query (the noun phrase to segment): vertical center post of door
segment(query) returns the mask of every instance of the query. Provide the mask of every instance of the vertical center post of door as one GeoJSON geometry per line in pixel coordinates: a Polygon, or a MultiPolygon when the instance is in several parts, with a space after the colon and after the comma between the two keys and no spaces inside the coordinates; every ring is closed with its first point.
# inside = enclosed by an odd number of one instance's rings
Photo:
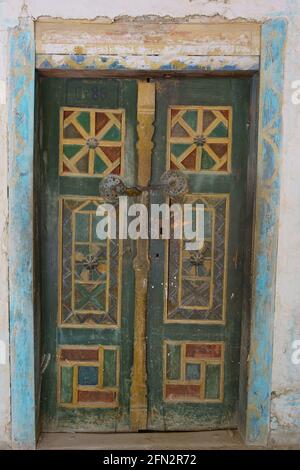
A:
{"type": "MultiPolygon", "coordinates": [[[[149,252],[149,244],[148,240],[138,239],[136,247],[136,256],[134,260],[135,280],[135,304],[134,327],[134,352],[130,405],[131,431],[143,430],[147,428],[147,387],[146,364],[146,326],[147,304],[148,275],[150,267],[149,252]]],[[[138,80],[137,130],[138,136],[137,147],[138,169],[138,185],[143,186],[149,186],[151,175],[151,161],[153,145],[152,139],[154,131],[155,107],[155,83],[146,81],[138,80]]],[[[148,192],[144,191],[139,197],[139,202],[148,206],[149,202],[149,197],[148,192]]]]}

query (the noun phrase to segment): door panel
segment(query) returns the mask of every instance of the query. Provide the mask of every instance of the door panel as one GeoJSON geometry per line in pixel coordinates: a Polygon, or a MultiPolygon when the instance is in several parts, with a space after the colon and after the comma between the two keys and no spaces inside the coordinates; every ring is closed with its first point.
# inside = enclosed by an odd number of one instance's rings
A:
{"type": "Polygon", "coordinates": [[[108,174],[119,174],[134,184],[136,172],[136,114],[137,88],[135,80],[115,80],[42,79],[40,90],[41,98],[40,116],[42,123],[41,146],[41,215],[43,334],[43,353],[50,359],[43,376],[42,404],[43,430],[112,431],[129,429],[131,371],[133,351],[134,275],[132,265],[134,247],[129,240],[99,240],[95,229],[100,218],[96,214],[97,206],[104,202],[99,196],[99,181],[108,174]]]}
{"type": "Polygon", "coordinates": [[[229,207],[229,194],[209,194],[201,193],[185,196],[184,203],[193,205],[200,204],[204,205],[204,223],[205,227],[204,238],[204,244],[200,252],[186,249],[184,240],[174,239],[172,229],[170,242],[166,243],[166,252],[165,279],[168,287],[166,292],[165,323],[173,322],[188,323],[198,322],[224,323],[226,312],[226,304],[223,300],[226,294],[227,276],[228,221],[229,207]]]}
{"type": "Polygon", "coordinates": [[[249,139],[248,126],[250,79],[227,78],[159,79],[152,82],[123,79],[68,79],[46,78],[41,80],[40,93],[40,210],[42,326],[43,349],[42,418],[44,431],[79,431],[100,432],[150,430],[191,430],[209,428],[231,428],[236,426],[238,393],[243,279],[247,166],[249,139]],[[156,188],[128,199],[128,203],[172,203],[159,186],[161,175],[168,169],[183,171],[188,180],[188,191],[179,203],[204,204],[204,244],[200,250],[188,250],[184,240],[173,239],[174,222],[171,217],[171,240],[100,240],[97,236],[97,207],[105,202],[99,195],[99,182],[109,175],[120,175],[128,186],[147,186],[149,182],[156,188]]]}
{"type": "Polygon", "coordinates": [[[102,203],[100,198],[82,198],[62,197],[59,202],[59,298],[58,311],[60,327],[84,328],[109,327],[118,327],[120,323],[120,310],[123,249],[122,240],[99,240],[96,233],[96,226],[99,219],[96,215],[97,207],[102,203]]]}
{"type": "MultiPolygon", "coordinates": [[[[156,125],[152,163],[152,184],[157,184],[163,172],[167,169],[180,170],[187,176],[189,190],[181,203],[202,203],[204,207],[204,244],[200,251],[185,250],[185,241],[172,238],[168,241],[152,240],[150,249],[151,267],[148,297],[147,365],[148,373],[148,428],[155,430],[185,430],[232,427],[237,426],[237,413],[242,302],[246,190],[246,172],[249,140],[248,129],[248,119],[250,84],[249,79],[217,78],[201,79],[160,80],[157,85],[156,106],[156,125]]],[[[163,193],[152,192],[151,202],[160,204],[167,201],[163,193]]]]}

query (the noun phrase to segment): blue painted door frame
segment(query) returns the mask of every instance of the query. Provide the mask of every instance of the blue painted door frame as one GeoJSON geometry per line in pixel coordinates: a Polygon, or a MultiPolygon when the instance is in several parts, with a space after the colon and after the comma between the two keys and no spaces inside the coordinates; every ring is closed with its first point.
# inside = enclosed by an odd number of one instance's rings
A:
{"type": "MultiPolygon", "coordinates": [[[[35,389],[34,324],[34,293],[33,270],[34,256],[33,195],[35,50],[33,21],[29,18],[22,18],[18,27],[10,30],[9,63],[9,243],[10,328],[11,386],[11,413],[12,445],[16,448],[35,448],[37,436],[37,407],[35,389]]],[[[261,44],[257,182],[254,252],[253,257],[253,287],[251,328],[245,438],[248,444],[267,445],[270,421],[270,406],[272,371],[272,352],[274,317],[275,283],[280,185],[280,162],[281,158],[283,66],[287,26],[285,19],[277,18],[262,25],[261,44]]]]}
{"type": "Polygon", "coordinates": [[[21,19],[18,27],[11,30],[9,40],[9,114],[8,118],[9,140],[9,230],[9,281],[10,295],[9,299],[10,331],[11,391],[11,422],[12,444],[13,448],[34,448],[36,440],[35,406],[34,323],[33,284],[33,168],[34,130],[34,86],[35,74],[34,65],[35,55],[33,22],[28,19],[21,19]]]}

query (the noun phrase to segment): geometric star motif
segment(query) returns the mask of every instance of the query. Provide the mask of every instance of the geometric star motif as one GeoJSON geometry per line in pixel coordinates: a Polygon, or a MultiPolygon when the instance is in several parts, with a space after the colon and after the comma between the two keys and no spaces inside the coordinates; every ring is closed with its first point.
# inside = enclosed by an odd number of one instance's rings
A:
{"type": "Polygon", "coordinates": [[[232,122],[232,106],[172,106],[169,110],[168,149],[168,163],[170,169],[193,172],[208,172],[229,173],[231,169],[232,122]]]}
{"type": "Polygon", "coordinates": [[[111,173],[121,175],[123,171],[124,143],[124,135],[125,129],[124,124],[125,112],[121,109],[95,109],[63,107],[60,111],[60,139],[59,172],[60,176],[95,176],[104,177],[111,173]]]}

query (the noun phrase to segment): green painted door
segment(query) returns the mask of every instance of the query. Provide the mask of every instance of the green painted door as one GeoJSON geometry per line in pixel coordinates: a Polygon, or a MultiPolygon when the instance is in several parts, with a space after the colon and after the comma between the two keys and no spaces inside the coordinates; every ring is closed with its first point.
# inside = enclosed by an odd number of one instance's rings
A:
{"type": "Polygon", "coordinates": [[[135,80],[106,80],[45,78],[41,80],[40,93],[40,177],[41,221],[40,225],[42,280],[42,307],[43,333],[42,337],[43,361],[45,368],[42,378],[42,417],[44,430],[108,431],[125,430],[129,428],[130,375],[132,364],[132,347],[134,300],[134,279],[132,265],[133,246],[130,241],[111,240],[107,242],[99,240],[96,234],[97,217],[96,210],[99,203],[99,179],[112,174],[121,175],[133,184],[135,177],[136,114],[137,88],[135,80]]]}
{"type": "MultiPolygon", "coordinates": [[[[189,430],[205,428],[228,428],[237,426],[237,419],[242,306],[244,245],[245,234],[246,176],[249,137],[248,131],[250,83],[248,79],[218,78],[197,78],[191,79],[161,80],[157,83],[154,146],[152,161],[152,183],[158,183],[162,173],[168,169],[180,170],[188,179],[189,190],[183,202],[204,204],[205,241],[201,250],[197,252],[186,250],[184,241],[171,239],[167,241],[151,240],[151,267],[148,300],[147,362],[148,378],[148,428],[158,430],[189,430]]],[[[152,202],[161,203],[165,201],[163,193],[152,192],[152,202]]]]}
{"type": "MultiPolygon", "coordinates": [[[[189,189],[183,202],[204,204],[205,242],[200,251],[187,251],[184,240],[150,240],[149,247],[150,266],[146,314],[146,369],[137,363],[143,355],[133,355],[135,333],[143,331],[134,325],[135,309],[144,304],[136,301],[134,263],[137,242],[130,240],[100,241],[96,235],[97,207],[104,202],[99,195],[99,181],[112,174],[121,176],[129,187],[137,183],[138,154],[137,149],[137,121],[138,89],[137,80],[119,79],[78,79],[44,78],[40,82],[39,111],[38,175],[37,179],[40,247],[42,326],[42,425],[44,431],[88,431],[92,432],[131,431],[130,405],[139,410],[139,403],[131,394],[133,377],[145,369],[144,382],[147,386],[147,423],[144,428],[151,430],[189,430],[193,429],[235,427],[237,422],[244,254],[247,160],[249,141],[248,126],[250,79],[226,78],[160,79],[155,81],[156,93],[151,178],[151,184],[158,183],[162,174],[169,169],[179,170],[187,176],[189,189]]],[[[161,203],[167,201],[163,191],[155,189],[150,192],[150,202],[161,203]]],[[[140,122],[139,139],[147,138],[140,122]]],[[[149,139],[153,136],[150,122],[149,139]]],[[[142,202],[132,198],[128,202],[142,202]]]]}

